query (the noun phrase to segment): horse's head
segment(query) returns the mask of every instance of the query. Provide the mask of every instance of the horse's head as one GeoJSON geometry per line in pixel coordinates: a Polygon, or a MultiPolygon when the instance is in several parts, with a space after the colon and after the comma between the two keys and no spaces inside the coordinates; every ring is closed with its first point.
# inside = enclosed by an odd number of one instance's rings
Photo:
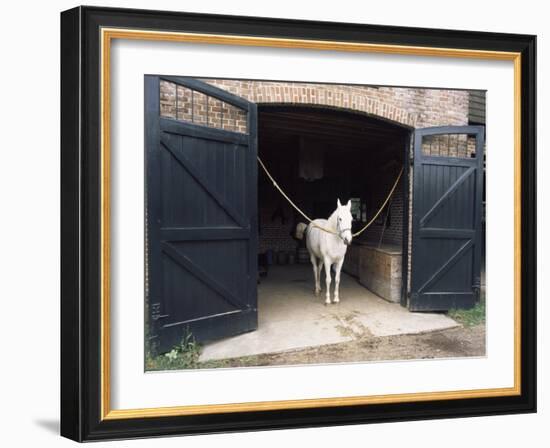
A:
{"type": "Polygon", "coordinates": [[[353,218],[351,212],[351,201],[350,199],[346,205],[341,205],[339,198],[337,201],[336,220],[337,232],[339,236],[343,241],[346,245],[350,245],[352,240],[352,222],[353,218]]]}

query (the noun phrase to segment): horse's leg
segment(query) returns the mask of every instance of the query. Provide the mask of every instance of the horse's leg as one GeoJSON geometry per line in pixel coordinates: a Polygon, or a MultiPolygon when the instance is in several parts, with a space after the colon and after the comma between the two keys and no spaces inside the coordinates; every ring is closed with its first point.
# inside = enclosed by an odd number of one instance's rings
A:
{"type": "Polygon", "coordinates": [[[322,290],[321,283],[320,281],[323,268],[323,259],[319,259],[318,264],[318,268],[317,273],[318,271],[317,282],[317,286],[318,292],[319,294],[322,290]]]}
{"type": "Polygon", "coordinates": [[[325,273],[326,285],[326,296],[325,305],[331,304],[330,303],[330,295],[331,273],[331,263],[328,257],[325,257],[324,260],[325,273]]]}
{"type": "Polygon", "coordinates": [[[315,295],[318,295],[320,292],[320,281],[319,276],[320,278],[320,273],[317,266],[317,262],[316,257],[312,254],[310,254],[310,260],[312,264],[313,268],[314,277],[315,283],[315,295]]]}
{"type": "Polygon", "coordinates": [[[340,276],[343,263],[344,259],[344,257],[343,257],[337,262],[335,272],[335,287],[333,303],[338,303],[339,301],[339,294],[340,276]]]}

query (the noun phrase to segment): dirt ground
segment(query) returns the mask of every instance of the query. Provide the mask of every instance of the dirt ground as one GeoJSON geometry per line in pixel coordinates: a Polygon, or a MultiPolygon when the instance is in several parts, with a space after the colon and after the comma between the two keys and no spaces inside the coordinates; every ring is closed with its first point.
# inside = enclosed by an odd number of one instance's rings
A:
{"type": "Polygon", "coordinates": [[[312,363],[319,364],[345,362],[356,362],[388,360],[429,359],[456,357],[472,357],[485,355],[485,324],[456,328],[423,334],[380,337],[374,337],[367,334],[353,341],[298,350],[282,353],[259,355],[249,357],[226,359],[211,366],[207,362],[197,368],[220,367],[231,367],[289,365],[308,364],[312,363]]]}

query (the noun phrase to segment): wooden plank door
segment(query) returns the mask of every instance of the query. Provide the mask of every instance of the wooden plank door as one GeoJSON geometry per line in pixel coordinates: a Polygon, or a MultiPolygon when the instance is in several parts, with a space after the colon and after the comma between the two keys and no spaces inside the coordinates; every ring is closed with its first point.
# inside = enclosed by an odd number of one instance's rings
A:
{"type": "Polygon", "coordinates": [[[453,308],[469,308],[474,306],[478,297],[481,273],[483,160],[484,144],[484,128],[478,126],[442,127],[415,130],[414,148],[413,213],[410,309],[414,311],[441,311],[453,308]]]}
{"type": "Polygon", "coordinates": [[[145,100],[147,231],[147,288],[150,344],[159,352],[170,350],[188,333],[198,342],[219,339],[255,329],[257,325],[257,141],[256,133],[257,113],[255,105],[199,80],[177,77],[145,76],[145,100]]]}

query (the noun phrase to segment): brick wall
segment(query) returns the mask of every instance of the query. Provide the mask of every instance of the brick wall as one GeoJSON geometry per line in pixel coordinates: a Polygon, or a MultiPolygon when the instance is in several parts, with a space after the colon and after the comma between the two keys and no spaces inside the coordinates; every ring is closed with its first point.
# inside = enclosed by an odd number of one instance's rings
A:
{"type": "MultiPolygon", "coordinates": [[[[258,104],[304,104],[348,109],[385,118],[412,127],[422,127],[444,125],[462,125],[468,123],[468,111],[469,95],[467,91],[432,89],[423,89],[388,87],[377,87],[304,83],[227,80],[202,79],[203,81],[258,104]]],[[[233,106],[181,86],[177,87],[177,103],[175,92],[175,84],[161,81],[161,115],[175,117],[177,108],[178,119],[190,120],[193,113],[195,122],[221,128],[246,132],[246,114],[233,106]],[[194,112],[191,111],[191,99],[194,99],[194,112]]]]}
{"type": "Polygon", "coordinates": [[[162,116],[173,118],[184,121],[188,121],[197,124],[225,130],[247,133],[247,116],[246,112],[232,105],[219,100],[218,99],[167,81],[161,81],[160,86],[160,111],[162,116]]]}
{"type": "Polygon", "coordinates": [[[413,127],[421,127],[445,125],[462,125],[468,123],[468,111],[469,95],[467,91],[433,89],[422,89],[387,87],[377,87],[304,83],[251,81],[203,79],[204,81],[258,104],[274,103],[319,105],[328,107],[349,109],[374,115],[413,127]]]}
{"type": "Polygon", "coordinates": [[[422,142],[422,153],[425,155],[429,155],[451,157],[469,158],[475,153],[476,143],[475,137],[464,134],[449,134],[447,135],[440,135],[424,136],[422,142]]]}

